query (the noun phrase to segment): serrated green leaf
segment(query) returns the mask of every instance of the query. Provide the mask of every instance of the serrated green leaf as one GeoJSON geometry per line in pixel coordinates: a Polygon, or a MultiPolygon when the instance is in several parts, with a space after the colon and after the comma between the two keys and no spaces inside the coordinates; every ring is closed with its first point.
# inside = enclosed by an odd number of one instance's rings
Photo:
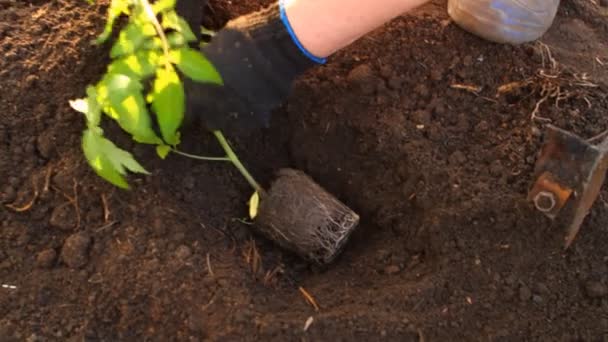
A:
{"type": "Polygon", "coordinates": [[[153,25],[148,22],[143,23],[138,21],[131,21],[120,33],[118,39],[112,47],[110,53],[111,58],[115,58],[133,53],[145,42],[147,38],[155,36],[156,32],[153,25]]]}
{"type": "Polygon", "coordinates": [[[86,158],[89,164],[99,176],[105,179],[116,186],[126,189],[130,188],[123,176],[126,175],[126,169],[132,172],[149,174],[133,157],[130,153],[119,148],[99,134],[92,130],[86,129],[83,135],[82,142],[82,147],[86,158]]]}
{"type": "Polygon", "coordinates": [[[156,14],[175,8],[176,0],[157,0],[152,6],[153,12],[156,14]]]}
{"type": "Polygon", "coordinates": [[[161,24],[164,29],[171,29],[181,33],[186,41],[195,41],[196,37],[189,25],[189,24],[174,11],[169,11],[164,13],[162,18],[162,22],[161,24]]]}
{"type": "Polygon", "coordinates": [[[252,220],[256,218],[258,214],[259,203],[260,199],[259,194],[256,190],[251,197],[249,201],[249,215],[252,220]]]}
{"type": "Polygon", "coordinates": [[[109,7],[107,11],[107,17],[105,26],[103,32],[98,36],[94,42],[96,44],[100,44],[106,41],[110,36],[112,32],[115,21],[122,13],[127,14],[129,11],[129,0],[112,0],[109,7]]]}
{"type": "Polygon", "coordinates": [[[171,67],[170,69],[162,68],[157,71],[156,77],[153,85],[152,96],[152,107],[157,116],[160,130],[165,141],[171,145],[176,145],[178,140],[176,134],[183,120],[184,114],[184,98],[185,98],[183,86],[175,70],[171,67]]]}
{"type": "Polygon", "coordinates": [[[157,155],[162,159],[164,160],[171,150],[171,147],[167,145],[157,145],[156,148],[157,155]]]}
{"type": "Polygon", "coordinates": [[[199,82],[212,83],[222,85],[223,81],[220,75],[210,61],[205,58],[202,54],[197,51],[187,47],[186,47],[170,51],[170,56],[171,62],[175,64],[179,69],[183,73],[188,77],[199,82]]]}
{"type": "Polygon", "coordinates": [[[139,51],[134,54],[131,54],[116,60],[109,65],[108,69],[108,73],[121,74],[140,79],[146,78],[154,74],[159,64],[161,54],[159,52],[151,50],[145,50],[143,51],[139,51]]]}
{"type": "Polygon", "coordinates": [[[97,87],[98,96],[99,102],[104,105],[104,111],[111,117],[116,120],[123,129],[132,135],[135,141],[143,143],[154,144],[158,144],[162,142],[154,132],[151,127],[151,120],[143,96],[141,92],[143,88],[139,81],[122,74],[107,74],[97,87]]]}

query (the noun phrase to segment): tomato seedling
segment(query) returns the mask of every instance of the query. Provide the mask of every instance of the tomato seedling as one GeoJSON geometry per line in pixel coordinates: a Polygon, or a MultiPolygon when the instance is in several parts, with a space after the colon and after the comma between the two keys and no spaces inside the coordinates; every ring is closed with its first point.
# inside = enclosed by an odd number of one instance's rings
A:
{"type": "Polygon", "coordinates": [[[180,135],[179,129],[184,118],[185,108],[184,87],[178,72],[195,81],[222,85],[222,78],[212,64],[198,51],[191,49],[188,44],[197,40],[187,22],[175,12],[176,0],[158,0],[152,4],[145,0],[111,0],[104,32],[95,40],[96,45],[106,42],[112,33],[115,20],[124,14],[129,19],[110,49],[111,62],[98,84],[87,86],[86,97],[70,101],[71,107],[85,116],[86,124],[82,139],[82,149],[89,164],[99,176],[121,188],[129,189],[126,177],[128,172],[149,173],[129,152],[122,149],[106,138],[100,125],[103,116],[111,118],[138,143],[155,145],[157,154],[164,159],[171,152],[200,160],[232,162],[255,191],[249,201],[249,217],[256,220],[258,230],[280,245],[318,263],[328,263],[334,259],[359,221],[359,216],[300,171],[284,169],[266,193],[246,169],[220,131],[213,131],[213,135],[226,153],[224,157],[197,156],[179,151],[180,135]],[[154,115],[160,131],[160,136],[151,128],[154,115]]]}
{"type": "Polygon", "coordinates": [[[178,70],[184,75],[195,81],[222,84],[221,76],[209,61],[200,53],[187,45],[197,39],[189,25],[175,10],[176,0],[159,0],[151,4],[148,0],[112,0],[108,9],[105,28],[94,44],[101,44],[107,41],[112,33],[115,22],[120,16],[127,16],[128,20],[110,49],[111,62],[98,83],[87,87],[85,98],[69,101],[72,108],[85,115],[87,128],[83,131],[82,148],[89,164],[99,176],[121,188],[129,188],[126,178],[127,172],[149,173],[128,151],[123,150],[106,138],[100,125],[103,114],[113,120],[138,143],[156,145],[157,154],[163,159],[172,151],[188,157],[212,161],[231,161],[257,192],[262,189],[241,163],[220,131],[212,132],[226,152],[226,157],[208,157],[194,156],[178,151],[177,146],[180,142],[180,128],[185,114],[185,94],[178,70]],[[152,128],[152,114],[156,116],[161,136],[157,135],[152,128]]]}

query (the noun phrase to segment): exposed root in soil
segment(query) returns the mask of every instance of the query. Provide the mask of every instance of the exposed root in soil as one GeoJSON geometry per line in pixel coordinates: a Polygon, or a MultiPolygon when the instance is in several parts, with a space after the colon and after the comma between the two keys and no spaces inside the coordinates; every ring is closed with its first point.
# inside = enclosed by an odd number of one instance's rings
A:
{"type": "Polygon", "coordinates": [[[68,195],[63,192],[54,186],[53,189],[66,198],[68,202],[63,205],[66,205],[71,204],[74,208],[76,215],[76,225],[75,229],[77,230],[80,228],[81,224],[81,216],[80,209],[78,201],[78,184],[76,180],[77,179],[73,179],[73,196],[68,195]]]}
{"type": "Polygon", "coordinates": [[[100,196],[103,207],[103,212],[104,222],[106,222],[107,223],[109,221],[110,213],[108,202],[106,195],[102,193],[100,196]]]}
{"type": "Polygon", "coordinates": [[[299,285],[298,289],[307,302],[308,303],[316,310],[314,311],[320,311],[320,308],[313,296],[303,287],[299,285]]]}
{"type": "Polygon", "coordinates": [[[561,66],[554,57],[549,46],[539,41],[537,45],[541,53],[542,61],[542,68],[538,70],[535,75],[525,80],[508,83],[503,85],[498,88],[497,96],[508,94],[518,90],[527,88],[530,96],[536,96],[540,97],[530,115],[531,121],[535,122],[548,123],[552,121],[551,119],[540,115],[542,105],[552,100],[554,106],[559,109],[562,102],[571,99],[580,99],[584,100],[590,109],[592,105],[588,88],[598,88],[598,85],[590,81],[590,76],[585,73],[576,73],[561,66]]]}
{"type": "Polygon", "coordinates": [[[52,173],[53,167],[54,166],[50,166],[47,170],[47,172],[45,176],[45,180],[43,188],[42,193],[45,194],[49,191],[50,185],[50,181],[52,173]]]}
{"type": "Polygon", "coordinates": [[[255,240],[251,239],[243,252],[243,254],[245,261],[249,266],[252,274],[257,279],[258,272],[263,272],[262,259],[255,242],[255,240]]]}
{"type": "Polygon", "coordinates": [[[274,283],[278,274],[283,274],[284,271],[282,266],[280,264],[270,271],[268,271],[264,277],[264,284],[265,286],[269,286],[274,283]]]}
{"type": "Polygon", "coordinates": [[[39,192],[37,184],[35,177],[32,177],[32,184],[34,191],[34,193],[32,199],[23,205],[20,206],[16,204],[7,204],[6,207],[17,212],[25,212],[31,209],[38,198],[39,196],[39,192]]]}
{"type": "Polygon", "coordinates": [[[473,85],[459,84],[453,84],[452,83],[451,88],[455,89],[464,90],[474,94],[477,95],[481,92],[482,88],[483,87],[473,85]]]}
{"type": "Polygon", "coordinates": [[[215,277],[211,264],[210,257],[210,253],[207,253],[206,256],[206,261],[208,273],[211,277],[215,277]]]}

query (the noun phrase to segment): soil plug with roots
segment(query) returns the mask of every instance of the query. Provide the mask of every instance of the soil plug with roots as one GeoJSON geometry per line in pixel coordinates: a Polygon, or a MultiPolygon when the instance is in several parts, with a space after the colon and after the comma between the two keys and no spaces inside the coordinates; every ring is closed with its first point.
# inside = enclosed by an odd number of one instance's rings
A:
{"type": "Polygon", "coordinates": [[[276,178],[267,192],[259,185],[244,167],[220,131],[214,131],[215,136],[230,160],[255,190],[260,197],[260,202],[254,217],[255,226],[260,233],[272,240],[282,247],[293,252],[302,257],[318,264],[327,264],[332,262],[342,250],[349,237],[359,223],[359,216],[344,204],[316,183],[302,171],[287,168],[279,170],[276,178]]]}
{"type": "Polygon", "coordinates": [[[350,235],[359,222],[359,216],[312,180],[309,176],[299,170],[287,169],[281,169],[269,190],[262,199],[255,222],[258,229],[264,234],[285,248],[293,251],[305,258],[321,264],[331,263],[339,253],[350,235]]]}

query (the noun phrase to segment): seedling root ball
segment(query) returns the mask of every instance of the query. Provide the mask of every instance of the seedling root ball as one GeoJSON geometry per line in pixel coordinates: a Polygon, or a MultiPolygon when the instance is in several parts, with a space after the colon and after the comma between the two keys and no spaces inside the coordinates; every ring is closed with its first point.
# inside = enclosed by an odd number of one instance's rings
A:
{"type": "Polygon", "coordinates": [[[341,251],[353,230],[358,226],[359,216],[349,208],[317,184],[303,172],[292,169],[281,169],[277,174],[277,178],[261,200],[257,218],[255,223],[258,230],[284,248],[292,251],[304,258],[320,264],[326,264],[332,262],[341,251]]]}

